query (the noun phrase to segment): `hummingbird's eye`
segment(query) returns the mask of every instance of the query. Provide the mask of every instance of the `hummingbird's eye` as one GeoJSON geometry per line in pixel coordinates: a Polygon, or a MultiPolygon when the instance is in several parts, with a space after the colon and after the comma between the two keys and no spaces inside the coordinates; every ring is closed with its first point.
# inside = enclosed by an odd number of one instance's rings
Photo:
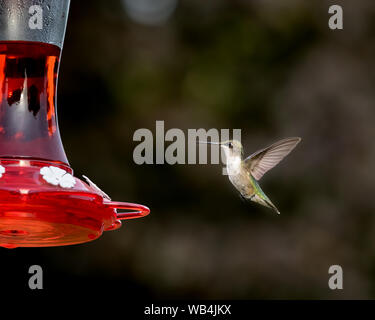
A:
{"type": "Polygon", "coordinates": [[[233,143],[231,142],[229,142],[228,147],[231,149],[233,149],[233,143]]]}

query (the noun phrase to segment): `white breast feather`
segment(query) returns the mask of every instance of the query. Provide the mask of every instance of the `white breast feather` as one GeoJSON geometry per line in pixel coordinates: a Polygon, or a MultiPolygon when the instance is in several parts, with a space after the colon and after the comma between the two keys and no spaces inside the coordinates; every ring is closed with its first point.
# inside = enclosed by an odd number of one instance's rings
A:
{"type": "Polygon", "coordinates": [[[241,158],[239,157],[232,157],[227,160],[227,171],[229,175],[236,175],[240,172],[241,168],[241,158]]]}

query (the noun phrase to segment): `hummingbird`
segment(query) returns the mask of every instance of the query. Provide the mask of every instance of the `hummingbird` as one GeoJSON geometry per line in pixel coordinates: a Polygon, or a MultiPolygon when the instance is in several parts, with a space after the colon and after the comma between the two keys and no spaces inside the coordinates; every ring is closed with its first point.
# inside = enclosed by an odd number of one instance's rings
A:
{"type": "Polygon", "coordinates": [[[223,149],[226,157],[226,166],[229,179],[234,186],[239,192],[242,198],[253,201],[274,210],[279,214],[281,213],[262,190],[258,182],[266,172],[274,167],[296,147],[301,140],[299,137],[291,137],[275,142],[275,143],[252,154],[244,159],[243,152],[243,145],[237,140],[230,140],[222,142],[197,141],[199,143],[220,145],[223,149]]]}

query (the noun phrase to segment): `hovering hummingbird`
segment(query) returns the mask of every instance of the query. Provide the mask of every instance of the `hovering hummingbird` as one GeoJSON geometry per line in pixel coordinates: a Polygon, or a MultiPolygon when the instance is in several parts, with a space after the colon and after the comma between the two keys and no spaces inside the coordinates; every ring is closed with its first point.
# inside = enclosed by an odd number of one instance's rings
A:
{"type": "Polygon", "coordinates": [[[224,150],[226,158],[226,166],[229,179],[244,199],[253,201],[265,206],[271,208],[280,214],[279,210],[276,207],[260,188],[258,182],[264,174],[275,166],[286,156],[292,151],[301,140],[299,137],[291,137],[279,141],[267,147],[256,152],[244,159],[243,158],[243,148],[241,143],[236,140],[231,140],[218,143],[219,142],[210,142],[198,141],[198,143],[213,144],[220,145],[224,150]]]}

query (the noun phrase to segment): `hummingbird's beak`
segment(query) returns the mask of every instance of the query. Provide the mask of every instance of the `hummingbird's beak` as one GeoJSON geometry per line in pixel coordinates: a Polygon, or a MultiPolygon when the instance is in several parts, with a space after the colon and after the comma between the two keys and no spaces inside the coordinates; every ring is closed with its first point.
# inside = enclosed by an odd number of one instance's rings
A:
{"type": "Polygon", "coordinates": [[[211,144],[216,145],[220,145],[223,143],[218,142],[214,142],[202,141],[198,141],[198,144],[211,144]]]}

